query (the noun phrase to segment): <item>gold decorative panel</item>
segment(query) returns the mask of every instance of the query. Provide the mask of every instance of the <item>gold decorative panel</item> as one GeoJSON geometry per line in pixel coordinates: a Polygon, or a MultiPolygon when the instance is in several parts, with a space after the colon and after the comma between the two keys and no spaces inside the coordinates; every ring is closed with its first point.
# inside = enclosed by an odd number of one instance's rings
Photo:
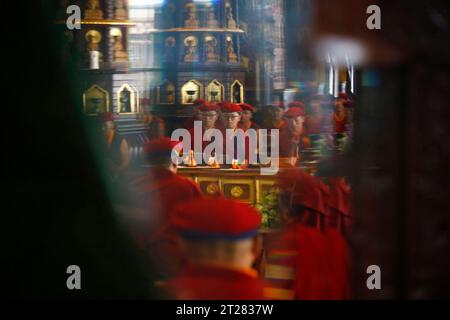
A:
{"type": "Polygon", "coordinates": [[[231,101],[234,103],[243,103],[244,101],[244,86],[237,80],[233,82],[231,86],[231,91],[230,95],[231,97],[231,101]]]}
{"type": "Polygon", "coordinates": [[[205,195],[210,196],[214,196],[220,194],[221,191],[220,186],[218,181],[199,181],[198,185],[199,183],[200,188],[205,195]]]}
{"type": "Polygon", "coordinates": [[[255,196],[253,179],[235,179],[231,180],[222,180],[222,189],[225,197],[249,203],[255,203],[255,196]]]}
{"type": "Polygon", "coordinates": [[[139,112],[139,104],[138,93],[136,88],[128,84],[123,84],[119,89],[117,93],[117,109],[119,113],[124,114],[130,114],[139,112]]]}
{"type": "Polygon", "coordinates": [[[98,113],[107,112],[109,111],[109,93],[98,85],[93,85],[83,93],[83,106],[84,112],[88,115],[97,115],[98,113]]]}
{"type": "Polygon", "coordinates": [[[183,84],[182,91],[182,103],[185,104],[193,104],[194,101],[201,98],[201,94],[202,86],[198,81],[194,80],[191,80],[184,85],[183,84]]]}
{"type": "Polygon", "coordinates": [[[259,202],[263,195],[262,191],[272,188],[276,180],[276,176],[262,176],[259,169],[232,170],[226,169],[214,169],[203,167],[192,168],[180,166],[178,169],[178,174],[194,180],[200,187],[203,193],[208,196],[217,195],[215,192],[220,192],[226,197],[254,205],[259,202]]]}
{"type": "Polygon", "coordinates": [[[160,104],[174,104],[175,102],[175,86],[169,81],[167,80],[157,87],[157,103],[160,104]]]}
{"type": "Polygon", "coordinates": [[[223,101],[224,86],[219,82],[216,80],[214,80],[210,82],[211,83],[207,86],[206,91],[207,101],[212,102],[218,102],[223,101]]]}

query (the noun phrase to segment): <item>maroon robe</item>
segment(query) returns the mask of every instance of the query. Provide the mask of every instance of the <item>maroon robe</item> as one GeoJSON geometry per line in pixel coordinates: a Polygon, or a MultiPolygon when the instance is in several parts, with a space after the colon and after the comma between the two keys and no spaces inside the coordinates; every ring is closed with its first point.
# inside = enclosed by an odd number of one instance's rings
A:
{"type": "Polygon", "coordinates": [[[264,287],[263,283],[256,275],[249,272],[235,269],[209,266],[187,266],[178,277],[165,284],[164,288],[170,298],[181,300],[262,300],[264,287]]]}
{"type": "Polygon", "coordinates": [[[143,222],[138,223],[133,230],[135,237],[142,249],[151,254],[151,259],[161,269],[162,273],[169,276],[177,273],[181,266],[184,262],[184,258],[179,251],[176,241],[176,234],[170,224],[170,215],[174,208],[180,204],[202,197],[201,192],[197,184],[190,180],[180,176],[164,168],[155,168],[150,170],[144,175],[134,178],[131,184],[131,189],[135,200],[139,207],[143,209],[146,216],[138,220],[143,222]]]}

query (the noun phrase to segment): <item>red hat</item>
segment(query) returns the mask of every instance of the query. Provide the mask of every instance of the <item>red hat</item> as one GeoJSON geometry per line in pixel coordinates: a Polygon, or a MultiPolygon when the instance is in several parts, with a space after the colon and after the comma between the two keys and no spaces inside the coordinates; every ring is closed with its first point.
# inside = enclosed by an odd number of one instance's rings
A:
{"type": "Polygon", "coordinates": [[[194,240],[221,239],[231,241],[245,239],[253,237],[257,234],[261,221],[261,216],[254,208],[246,204],[223,198],[210,198],[208,199],[197,199],[179,206],[175,210],[171,216],[171,222],[175,229],[185,238],[194,240]]]}
{"type": "Polygon", "coordinates": [[[102,112],[104,113],[99,113],[98,116],[100,120],[102,123],[109,122],[109,121],[113,122],[115,117],[114,118],[114,114],[111,112],[102,112]]]}
{"type": "Polygon", "coordinates": [[[278,107],[282,109],[286,108],[285,107],[284,102],[282,101],[277,101],[271,104],[274,105],[272,106],[278,107]]]}
{"type": "Polygon", "coordinates": [[[201,105],[205,104],[205,100],[201,99],[198,99],[194,101],[193,104],[195,106],[201,106],[201,105]]]}
{"type": "Polygon", "coordinates": [[[293,107],[289,109],[284,113],[284,117],[289,118],[296,118],[301,116],[304,117],[305,115],[305,113],[304,108],[294,107],[293,107]]]}
{"type": "Polygon", "coordinates": [[[217,104],[213,103],[204,102],[199,108],[199,111],[205,112],[212,111],[218,111],[219,106],[218,108],[217,104]]]}
{"type": "Polygon", "coordinates": [[[327,196],[329,192],[327,186],[318,179],[310,175],[301,169],[295,168],[291,168],[280,172],[278,175],[277,185],[283,190],[290,192],[292,195],[293,203],[316,211],[322,214],[328,214],[326,203],[327,196]]]}
{"type": "Polygon", "coordinates": [[[351,108],[353,107],[353,100],[349,99],[345,101],[344,102],[344,107],[351,108]]]}
{"type": "Polygon", "coordinates": [[[346,94],[348,93],[342,92],[340,93],[339,94],[338,98],[341,99],[345,100],[349,99],[348,95],[346,94]]]}
{"type": "Polygon", "coordinates": [[[177,151],[181,150],[183,144],[179,141],[174,141],[169,138],[165,137],[166,138],[160,138],[151,140],[144,145],[143,149],[143,153],[147,155],[162,155],[171,156],[172,150],[176,150],[177,151]]]}
{"type": "Polygon", "coordinates": [[[247,103],[239,103],[241,104],[237,104],[242,108],[243,111],[248,111],[255,112],[256,110],[256,108],[251,105],[247,103]]]}
{"type": "Polygon", "coordinates": [[[221,107],[223,113],[231,113],[238,112],[238,113],[243,111],[241,107],[237,104],[232,103],[225,101],[220,104],[220,108],[221,107]]]}
{"type": "Polygon", "coordinates": [[[305,106],[304,103],[299,101],[294,101],[290,103],[289,102],[288,108],[303,108],[304,110],[305,106]]]}

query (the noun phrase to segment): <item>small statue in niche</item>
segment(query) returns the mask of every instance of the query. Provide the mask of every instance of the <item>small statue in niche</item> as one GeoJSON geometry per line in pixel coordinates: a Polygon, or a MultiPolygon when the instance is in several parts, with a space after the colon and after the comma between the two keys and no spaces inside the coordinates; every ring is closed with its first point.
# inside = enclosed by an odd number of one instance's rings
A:
{"type": "Polygon", "coordinates": [[[124,0],[115,0],[115,5],[114,18],[120,20],[125,20],[129,17],[127,15],[127,11],[125,8],[124,0]]]}
{"type": "Polygon", "coordinates": [[[174,85],[170,82],[166,81],[157,87],[157,103],[162,104],[171,104],[175,103],[175,89],[174,85]]]}
{"type": "Polygon", "coordinates": [[[114,61],[119,62],[124,62],[128,61],[128,53],[124,51],[122,41],[122,32],[119,30],[121,29],[113,28],[110,33],[113,38],[114,59],[114,61]]]}
{"type": "Polygon", "coordinates": [[[207,19],[207,27],[210,28],[218,28],[218,22],[215,17],[215,13],[214,8],[215,7],[209,6],[207,8],[207,15],[206,13],[207,19]]]}
{"type": "Polygon", "coordinates": [[[99,0],[88,0],[86,6],[84,13],[85,20],[86,19],[103,19],[103,11],[101,10],[99,0]]]}
{"type": "Polygon", "coordinates": [[[119,107],[120,113],[130,113],[132,112],[131,101],[131,92],[127,89],[126,88],[120,92],[120,96],[119,101],[120,105],[119,107]]]}
{"type": "Polygon", "coordinates": [[[206,61],[209,62],[218,62],[219,60],[218,56],[216,53],[217,41],[214,37],[210,36],[209,36],[205,38],[206,48],[206,61]]]}
{"type": "Polygon", "coordinates": [[[237,84],[233,86],[233,100],[231,100],[235,103],[241,103],[241,86],[237,84]]]}
{"type": "Polygon", "coordinates": [[[175,96],[173,91],[168,91],[167,93],[166,100],[167,98],[167,103],[171,104],[175,103],[175,96]]]}
{"type": "Polygon", "coordinates": [[[231,5],[228,1],[225,6],[226,8],[226,14],[227,28],[232,29],[236,29],[237,27],[236,21],[235,21],[233,17],[233,13],[231,5]]]}
{"type": "Polygon", "coordinates": [[[236,52],[235,54],[233,40],[231,36],[228,36],[227,39],[227,52],[228,62],[235,63],[239,62],[238,61],[238,58],[236,52]]]}
{"type": "Polygon", "coordinates": [[[87,60],[89,61],[91,58],[91,52],[98,52],[98,60],[99,62],[103,62],[103,54],[100,52],[99,45],[102,39],[101,33],[99,31],[95,30],[90,30],[85,34],[85,38],[87,43],[86,47],[87,53],[87,60]]]}
{"type": "Polygon", "coordinates": [[[196,8],[194,4],[192,3],[190,3],[186,5],[187,13],[187,20],[185,20],[185,27],[190,28],[198,28],[199,26],[199,21],[197,18],[196,8]]]}
{"type": "Polygon", "coordinates": [[[184,62],[197,62],[198,60],[198,50],[197,45],[198,43],[196,38],[192,36],[186,38],[184,42],[186,49],[186,53],[184,58],[184,62]]]}

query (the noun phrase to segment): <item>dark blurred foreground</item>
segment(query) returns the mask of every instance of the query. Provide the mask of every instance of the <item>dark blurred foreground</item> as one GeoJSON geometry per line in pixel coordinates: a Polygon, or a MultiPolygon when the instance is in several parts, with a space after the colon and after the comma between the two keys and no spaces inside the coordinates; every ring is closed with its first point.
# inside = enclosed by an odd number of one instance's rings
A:
{"type": "MultiPolygon", "coordinates": [[[[4,9],[8,12],[20,13],[21,20],[28,22],[20,27],[4,29],[8,46],[2,50],[7,56],[2,67],[7,100],[4,104],[2,173],[3,194],[2,211],[4,218],[1,263],[6,284],[2,292],[10,298],[158,298],[151,285],[151,275],[135,253],[130,240],[115,222],[95,156],[90,147],[76,100],[71,94],[72,83],[56,57],[51,29],[42,16],[47,13],[37,0],[20,8],[4,9]],[[82,268],[82,291],[69,291],[66,287],[66,267],[74,263],[82,268]]],[[[374,68],[378,81],[361,80],[360,108],[356,113],[355,146],[352,162],[355,195],[354,276],[355,298],[450,298],[450,225],[448,164],[450,160],[450,148],[447,142],[450,132],[449,13],[446,1],[396,1],[395,4],[383,3],[383,18],[386,24],[378,38],[408,52],[407,56],[393,64],[374,68]],[[366,267],[373,264],[380,265],[383,275],[382,291],[368,291],[365,287],[366,267]]],[[[371,70],[365,68],[362,73],[370,76],[371,70]]]]}

